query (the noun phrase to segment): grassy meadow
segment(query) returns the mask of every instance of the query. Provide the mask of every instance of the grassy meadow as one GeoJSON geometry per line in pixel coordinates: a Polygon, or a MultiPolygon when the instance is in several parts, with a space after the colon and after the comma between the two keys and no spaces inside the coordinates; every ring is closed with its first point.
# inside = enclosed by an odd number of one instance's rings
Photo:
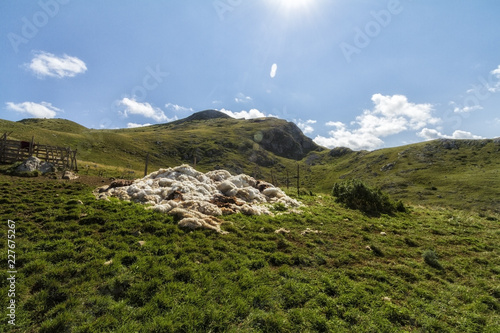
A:
{"type": "Polygon", "coordinates": [[[0,120],[0,133],[13,131],[8,138],[26,140],[78,149],[80,180],[68,181],[48,177],[22,178],[5,174],[8,166],[0,167],[0,219],[2,223],[0,286],[0,305],[4,311],[0,332],[388,332],[500,332],[500,140],[439,140],[368,152],[319,148],[296,160],[273,154],[258,144],[264,130],[285,125],[281,119],[250,120],[218,119],[177,122],[134,129],[93,130],[63,119],[39,119],[16,122],[0,120]],[[300,213],[287,211],[281,206],[275,206],[275,216],[224,215],[223,235],[204,230],[191,231],[180,229],[174,218],[128,202],[96,200],[91,192],[114,177],[133,179],[143,177],[145,156],[150,153],[149,171],[196,161],[196,169],[203,172],[220,168],[273,182],[304,203],[300,213]],[[369,216],[339,204],[331,194],[334,184],[352,178],[380,188],[394,200],[402,200],[408,211],[369,216]],[[9,219],[15,221],[16,289],[16,326],[9,325],[6,317],[10,286],[7,272],[9,219]],[[295,177],[298,166],[301,178],[295,177]],[[297,198],[297,181],[301,191],[297,198]]]}
{"type": "Polygon", "coordinates": [[[198,170],[205,172],[218,168],[223,168],[235,174],[244,173],[286,188],[287,180],[290,187],[296,187],[297,165],[300,169],[299,187],[309,192],[330,193],[335,183],[343,179],[360,179],[372,186],[380,187],[394,198],[419,205],[449,207],[461,209],[490,211],[500,213],[500,139],[490,140],[438,140],[379,150],[354,152],[348,150],[342,154],[319,147],[298,160],[276,155],[262,146],[257,138],[273,128],[286,128],[286,121],[272,118],[250,120],[234,119],[217,119],[175,122],[131,129],[99,130],[89,129],[70,121],[62,119],[28,119],[17,122],[0,120],[0,133],[12,132],[9,138],[30,141],[34,135],[36,143],[66,146],[76,150],[80,174],[99,175],[107,177],[138,178],[143,176],[146,157],[149,153],[149,172],[162,168],[195,163],[198,170]]]}
{"type": "MultiPolygon", "coordinates": [[[[344,208],[329,195],[300,195],[304,206],[301,214],[287,212],[276,206],[276,217],[234,215],[226,217],[222,229],[229,232],[226,236],[205,230],[189,231],[180,229],[172,217],[145,209],[139,204],[116,201],[97,201],[92,194],[93,187],[78,181],[66,181],[41,178],[19,178],[0,175],[2,235],[6,235],[8,219],[16,221],[16,327],[9,326],[4,315],[0,327],[3,332],[305,332],[500,332],[500,221],[497,213],[411,205],[408,212],[372,217],[344,208]]],[[[4,264],[0,274],[0,294],[7,295],[8,277],[4,264]]],[[[7,240],[5,236],[0,245],[2,262],[7,263],[7,240]]],[[[7,298],[2,296],[1,308],[6,310],[7,298]]]]}

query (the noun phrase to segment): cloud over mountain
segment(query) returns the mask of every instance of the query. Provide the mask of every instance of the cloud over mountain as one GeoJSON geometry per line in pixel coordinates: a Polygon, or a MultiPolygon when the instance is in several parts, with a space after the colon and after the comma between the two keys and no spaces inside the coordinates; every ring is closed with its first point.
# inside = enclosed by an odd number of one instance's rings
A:
{"type": "Polygon", "coordinates": [[[431,140],[443,138],[452,139],[482,139],[482,137],[480,136],[475,135],[470,132],[459,130],[455,130],[451,136],[440,133],[438,130],[434,129],[424,128],[418,133],[417,134],[418,136],[423,138],[426,140],[431,140]]]}
{"type": "Polygon", "coordinates": [[[140,115],[144,117],[153,119],[157,122],[169,122],[177,119],[177,117],[171,118],[167,117],[163,111],[160,108],[154,107],[151,104],[138,102],[134,99],[127,98],[123,98],[122,100],[118,102],[119,107],[124,105],[125,109],[122,113],[123,116],[127,117],[131,114],[136,115],[140,115]]]}
{"type": "Polygon", "coordinates": [[[10,102],[6,102],[6,109],[12,111],[18,112],[22,114],[28,115],[35,118],[54,118],[58,112],[62,112],[62,110],[55,107],[50,103],[46,102],[37,103],[31,102],[16,103],[10,102]]]}
{"type": "Polygon", "coordinates": [[[229,110],[223,109],[220,110],[220,111],[234,118],[241,119],[241,118],[248,119],[266,117],[266,115],[260,111],[256,109],[251,109],[248,111],[243,110],[238,112],[234,112],[229,110]]]}
{"type": "Polygon", "coordinates": [[[309,134],[314,132],[314,128],[311,125],[316,123],[318,121],[314,120],[312,120],[302,121],[300,118],[298,121],[294,121],[304,134],[309,134]]]}
{"type": "Polygon", "coordinates": [[[441,119],[432,116],[433,106],[430,104],[417,104],[409,102],[406,96],[402,95],[385,96],[381,94],[374,94],[371,99],[374,104],[373,110],[366,110],[350,124],[357,125],[357,128],[349,129],[345,123],[329,121],[325,124],[336,128],[329,132],[330,137],[324,137],[319,135],[313,140],[318,144],[331,148],[339,146],[343,146],[358,150],[361,149],[375,149],[381,146],[384,142],[381,138],[396,134],[410,130],[418,130],[429,124],[437,124],[441,119]]]}

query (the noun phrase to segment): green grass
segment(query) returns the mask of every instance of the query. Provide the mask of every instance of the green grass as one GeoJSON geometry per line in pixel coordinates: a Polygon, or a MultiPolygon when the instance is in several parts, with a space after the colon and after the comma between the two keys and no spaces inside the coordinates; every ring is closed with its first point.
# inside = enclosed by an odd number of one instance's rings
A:
{"type": "Polygon", "coordinates": [[[438,140],[392,148],[382,149],[371,152],[352,152],[340,157],[330,157],[327,152],[322,152],[323,158],[319,164],[310,167],[310,177],[308,187],[316,191],[328,193],[335,182],[344,179],[359,179],[371,186],[378,187],[390,194],[392,198],[419,205],[451,207],[462,209],[492,211],[500,213],[500,159],[498,153],[500,149],[500,140],[438,140]],[[453,149],[449,147],[450,142],[454,144],[453,149]]]}
{"type": "MultiPolygon", "coordinates": [[[[277,216],[226,216],[222,228],[230,233],[225,235],[202,230],[192,232],[180,229],[172,218],[133,203],[94,200],[89,187],[80,183],[32,178],[16,178],[0,175],[2,230],[6,230],[7,219],[16,220],[17,315],[15,328],[7,326],[5,318],[0,324],[0,331],[21,332],[417,332],[497,332],[500,325],[500,290],[497,277],[500,273],[500,226],[497,214],[418,206],[410,207],[409,212],[371,217],[344,208],[328,195],[300,197],[306,206],[301,214],[289,214],[276,207],[277,216]],[[273,231],[286,228],[290,233],[277,234],[273,231]],[[302,233],[308,228],[316,232],[302,233]]],[[[0,271],[0,294],[7,295],[6,269],[0,271]]],[[[1,260],[6,263],[7,243],[5,238],[0,242],[1,260]]],[[[5,309],[7,298],[2,296],[0,306],[5,309]]]]}
{"type": "Polygon", "coordinates": [[[109,177],[136,178],[143,175],[146,156],[149,152],[149,172],[186,163],[193,164],[195,160],[197,169],[206,172],[220,167],[235,173],[245,173],[286,188],[288,174],[289,186],[295,188],[297,163],[300,167],[299,187],[307,192],[330,193],[334,184],[342,180],[359,179],[372,187],[378,187],[390,194],[393,199],[416,205],[451,207],[461,209],[490,211],[500,213],[500,140],[439,140],[373,151],[347,152],[341,156],[331,156],[329,150],[313,151],[299,161],[278,156],[263,148],[256,138],[261,134],[273,128],[283,128],[287,125],[284,120],[270,118],[263,120],[215,119],[180,123],[176,122],[132,129],[102,130],[88,129],[73,122],[61,119],[31,119],[20,122],[0,120],[0,133],[13,131],[9,138],[29,141],[35,135],[35,142],[77,148],[80,172],[109,177]]]}

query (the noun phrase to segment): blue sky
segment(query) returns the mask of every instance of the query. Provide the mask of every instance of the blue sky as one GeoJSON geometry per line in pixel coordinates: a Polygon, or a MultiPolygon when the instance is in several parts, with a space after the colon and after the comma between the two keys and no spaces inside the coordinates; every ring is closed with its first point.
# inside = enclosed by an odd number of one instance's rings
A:
{"type": "Polygon", "coordinates": [[[162,1],[3,0],[0,4],[0,118],[15,121],[28,117],[65,118],[91,128],[122,128],[173,121],[205,109],[217,109],[237,117],[275,116],[294,122],[317,143],[331,148],[337,146],[371,150],[440,138],[491,138],[500,136],[500,0],[469,1],[395,0],[205,0],[162,1]]]}

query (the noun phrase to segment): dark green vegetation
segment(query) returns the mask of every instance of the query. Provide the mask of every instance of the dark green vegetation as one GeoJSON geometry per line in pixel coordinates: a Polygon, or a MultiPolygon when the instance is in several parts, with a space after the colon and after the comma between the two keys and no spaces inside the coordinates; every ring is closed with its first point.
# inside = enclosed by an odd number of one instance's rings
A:
{"type": "Polygon", "coordinates": [[[170,123],[132,129],[106,130],[93,130],[63,119],[31,119],[15,122],[0,120],[0,133],[13,131],[9,138],[29,141],[33,135],[36,142],[71,147],[78,150],[80,173],[130,178],[143,176],[145,157],[149,153],[150,171],[196,161],[196,168],[203,172],[222,167],[234,173],[245,173],[286,188],[288,173],[288,184],[296,186],[296,172],[298,163],[301,171],[299,184],[302,189],[319,193],[331,193],[333,185],[343,179],[362,179],[368,186],[379,187],[394,199],[417,204],[500,212],[500,139],[490,140],[439,140],[400,147],[357,152],[341,147],[330,150],[316,146],[311,140],[304,136],[296,126],[283,120],[272,118],[246,120],[228,119],[213,111],[195,114],[185,119],[170,123]]]}
{"type": "MultiPolygon", "coordinates": [[[[7,219],[16,220],[17,315],[15,328],[8,327],[5,316],[0,323],[0,331],[19,332],[406,332],[497,332],[500,325],[500,222],[497,214],[415,206],[406,213],[369,217],[357,211],[345,209],[330,196],[301,196],[305,206],[302,214],[253,217],[239,215],[227,216],[222,228],[230,233],[223,235],[204,230],[189,232],[178,228],[174,220],[166,215],[146,210],[140,205],[116,201],[96,201],[91,193],[92,189],[85,184],[40,178],[14,178],[0,174],[0,220],[5,231],[7,219]],[[281,233],[274,233],[281,228],[287,229],[281,233]]],[[[0,270],[0,295],[7,295],[6,268],[0,270]]],[[[6,263],[7,243],[5,238],[0,242],[1,262],[6,263]]],[[[0,308],[6,309],[6,296],[1,296],[0,308]]]]}
{"type": "Polygon", "coordinates": [[[353,179],[351,180],[334,184],[332,193],[336,198],[336,202],[343,203],[347,208],[359,210],[371,216],[379,216],[382,214],[393,214],[396,212],[407,212],[404,204],[400,201],[396,203],[391,200],[387,194],[378,189],[374,189],[370,188],[360,180],[353,179]]]}

